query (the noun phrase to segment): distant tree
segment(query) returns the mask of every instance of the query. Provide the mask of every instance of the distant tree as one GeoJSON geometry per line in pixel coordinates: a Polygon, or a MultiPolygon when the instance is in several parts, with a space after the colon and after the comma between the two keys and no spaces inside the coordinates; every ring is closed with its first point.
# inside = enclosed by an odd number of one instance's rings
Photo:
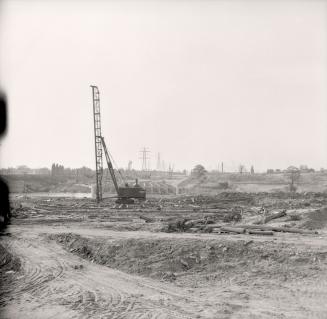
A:
{"type": "Polygon", "coordinates": [[[51,175],[54,176],[55,174],[55,165],[53,162],[51,169],[51,175]]]}
{"type": "Polygon", "coordinates": [[[300,178],[301,174],[300,170],[298,168],[291,166],[286,171],[286,176],[288,180],[289,186],[290,193],[291,192],[296,192],[297,188],[295,184],[297,183],[300,178]]]}
{"type": "Polygon", "coordinates": [[[243,174],[246,170],[245,166],[241,164],[240,166],[239,164],[239,173],[242,174],[243,174]]]}
{"type": "Polygon", "coordinates": [[[207,171],[205,169],[203,165],[199,164],[195,166],[192,171],[192,175],[195,177],[200,178],[206,175],[207,171]]]}

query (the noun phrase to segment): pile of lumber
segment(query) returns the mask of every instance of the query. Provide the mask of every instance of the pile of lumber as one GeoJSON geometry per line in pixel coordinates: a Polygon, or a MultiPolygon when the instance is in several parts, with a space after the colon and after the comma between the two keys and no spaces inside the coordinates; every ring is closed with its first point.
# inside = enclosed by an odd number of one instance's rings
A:
{"type": "MultiPolygon", "coordinates": [[[[198,219],[192,219],[182,218],[178,219],[174,218],[168,224],[162,231],[171,232],[199,232],[214,233],[243,234],[264,235],[269,236],[274,235],[275,232],[283,232],[305,234],[318,234],[317,231],[308,230],[291,227],[281,227],[269,225],[264,225],[272,220],[286,216],[286,210],[282,210],[278,212],[272,212],[271,214],[262,216],[251,225],[243,224],[229,226],[227,225],[217,224],[216,215],[214,219],[212,216],[207,215],[206,218],[198,219]]],[[[152,219],[141,216],[139,217],[150,223],[152,219]]]]}
{"type": "Polygon", "coordinates": [[[270,226],[260,225],[239,225],[236,227],[228,227],[215,225],[210,225],[206,227],[213,227],[212,230],[213,233],[229,233],[242,234],[249,233],[247,234],[266,235],[273,235],[275,231],[276,232],[286,232],[290,233],[309,234],[318,234],[318,232],[317,231],[307,230],[297,228],[285,227],[270,226]]]}
{"type": "Polygon", "coordinates": [[[240,234],[266,235],[272,235],[276,232],[283,232],[305,234],[318,234],[318,231],[300,229],[291,227],[283,227],[263,225],[250,225],[224,226],[220,224],[211,224],[203,225],[192,225],[192,227],[188,229],[191,232],[205,232],[223,234],[221,233],[240,234]]]}

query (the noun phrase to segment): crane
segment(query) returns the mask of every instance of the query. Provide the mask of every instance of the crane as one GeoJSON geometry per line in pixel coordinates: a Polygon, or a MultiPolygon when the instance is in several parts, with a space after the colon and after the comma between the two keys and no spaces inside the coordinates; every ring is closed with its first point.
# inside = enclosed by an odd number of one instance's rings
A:
{"type": "Polygon", "coordinates": [[[129,186],[127,182],[123,186],[119,186],[112,163],[104,138],[101,133],[100,101],[100,95],[97,86],[91,86],[92,87],[93,103],[94,123],[95,145],[96,174],[96,199],[99,203],[102,199],[102,178],[103,174],[102,159],[102,151],[104,151],[107,164],[110,175],[113,182],[117,197],[116,203],[125,204],[131,204],[135,202],[134,200],[136,199],[141,201],[146,199],[146,193],[145,189],[139,186],[137,178],[134,186],[129,186]]]}

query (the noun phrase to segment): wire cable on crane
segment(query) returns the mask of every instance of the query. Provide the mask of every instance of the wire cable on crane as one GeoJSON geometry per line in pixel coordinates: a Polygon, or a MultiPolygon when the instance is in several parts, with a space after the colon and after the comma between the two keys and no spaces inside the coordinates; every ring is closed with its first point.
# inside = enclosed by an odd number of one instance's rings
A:
{"type": "Polygon", "coordinates": [[[124,184],[126,184],[126,180],[119,169],[118,170],[118,166],[114,160],[114,159],[109,150],[107,150],[112,162],[113,162],[114,165],[122,180],[124,184]]]}

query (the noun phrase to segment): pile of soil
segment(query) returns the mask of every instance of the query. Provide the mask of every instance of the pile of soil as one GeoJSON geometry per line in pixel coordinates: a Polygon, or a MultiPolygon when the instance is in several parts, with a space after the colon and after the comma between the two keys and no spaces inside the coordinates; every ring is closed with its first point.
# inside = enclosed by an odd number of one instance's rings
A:
{"type": "Polygon", "coordinates": [[[189,278],[196,277],[197,286],[201,281],[216,280],[235,280],[240,283],[250,279],[255,280],[274,279],[278,280],[299,279],[307,276],[318,269],[321,261],[327,259],[327,252],[318,254],[310,251],[301,251],[285,243],[264,242],[215,240],[181,239],[177,241],[173,239],[131,239],[110,241],[86,238],[76,234],[68,233],[69,234],[49,235],[50,239],[54,239],[67,250],[93,262],[123,271],[128,273],[137,274],[158,279],[183,281],[184,284],[193,286],[195,281],[189,278]]]}
{"type": "Polygon", "coordinates": [[[325,207],[323,208],[318,210],[310,211],[306,217],[307,220],[303,222],[301,226],[302,228],[313,229],[323,229],[327,224],[327,207],[325,207]]]}

